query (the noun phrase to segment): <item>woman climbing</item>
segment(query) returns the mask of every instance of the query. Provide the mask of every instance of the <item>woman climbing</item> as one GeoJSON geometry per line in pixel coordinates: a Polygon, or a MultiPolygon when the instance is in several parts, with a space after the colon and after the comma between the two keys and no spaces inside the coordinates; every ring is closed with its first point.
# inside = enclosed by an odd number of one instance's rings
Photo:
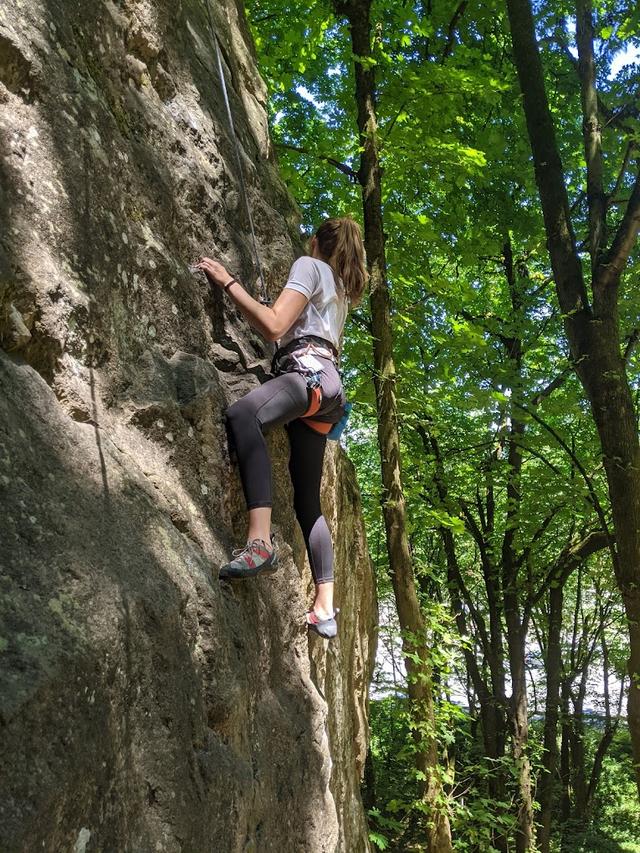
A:
{"type": "Polygon", "coordinates": [[[244,578],[277,570],[277,559],[271,537],[272,484],[271,466],[262,430],[285,424],[290,444],[289,468],[293,485],[295,512],[303,533],[315,584],[315,602],[306,615],[307,625],[325,638],[337,634],[333,596],[333,549],[329,531],[320,506],[320,489],[327,432],[343,417],[345,400],[337,363],[347,309],[360,301],[367,279],[363,241],[357,222],[347,217],[328,219],[320,225],[310,242],[310,254],[294,261],[286,285],[272,307],[257,302],[219,262],[203,257],[196,266],[213,283],[225,291],[255,328],[268,340],[281,342],[271,367],[274,377],[230,406],[226,413],[229,438],[236,451],[249,518],[247,543],[220,571],[220,578],[244,578]]]}

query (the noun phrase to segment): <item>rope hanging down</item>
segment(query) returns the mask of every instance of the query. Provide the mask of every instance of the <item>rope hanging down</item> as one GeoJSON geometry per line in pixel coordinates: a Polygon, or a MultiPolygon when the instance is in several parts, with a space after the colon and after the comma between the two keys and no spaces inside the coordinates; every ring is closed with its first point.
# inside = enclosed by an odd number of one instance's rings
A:
{"type": "Polygon", "coordinates": [[[237,136],[229,99],[223,65],[222,54],[219,41],[213,26],[210,5],[210,0],[205,0],[208,22],[212,40],[215,46],[217,67],[227,113],[228,121],[234,143],[241,190],[247,213],[254,252],[258,270],[259,279],[260,301],[264,304],[270,304],[266,288],[250,206],[245,180],[239,141],[237,136]]]}

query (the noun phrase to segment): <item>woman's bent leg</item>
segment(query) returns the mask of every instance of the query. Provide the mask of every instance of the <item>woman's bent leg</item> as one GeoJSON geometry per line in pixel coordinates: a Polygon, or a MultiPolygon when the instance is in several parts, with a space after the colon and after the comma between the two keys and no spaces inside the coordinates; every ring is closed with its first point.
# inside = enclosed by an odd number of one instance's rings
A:
{"type": "Polygon", "coordinates": [[[249,513],[249,526],[246,547],[229,562],[220,568],[220,579],[253,577],[262,572],[273,572],[277,566],[277,559],[271,543],[271,466],[262,430],[265,427],[287,422],[305,412],[307,407],[307,390],[305,380],[297,374],[287,374],[269,381],[232,405],[227,412],[227,428],[230,441],[237,453],[243,487],[249,513]]]}
{"type": "Polygon", "coordinates": [[[303,415],[308,406],[308,394],[305,379],[298,374],[288,373],[268,381],[231,405],[226,413],[229,438],[236,450],[245,499],[249,510],[272,506],[271,465],[263,432],[264,428],[286,423],[303,415]]]}

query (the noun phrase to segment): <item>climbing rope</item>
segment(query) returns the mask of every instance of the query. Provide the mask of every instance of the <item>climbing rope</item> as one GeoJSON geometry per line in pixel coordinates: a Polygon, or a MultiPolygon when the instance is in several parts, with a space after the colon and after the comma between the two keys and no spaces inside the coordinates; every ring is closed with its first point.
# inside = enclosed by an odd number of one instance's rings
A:
{"type": "Polygon", "coordinates": [[[227,113],[228,121],[235,149],[241,190],[247,213],[254,252],[258,270],[259,280],[260,301],[264,304],[271,304],[268,296],[253,222],[244,175],[240,146],[236,131],[230,104],[224,71],[222,56],[219,40],[214,29],[209,0],[205,0],[208,22],[212,40],[215,47],[217,67],[227,113]]]}

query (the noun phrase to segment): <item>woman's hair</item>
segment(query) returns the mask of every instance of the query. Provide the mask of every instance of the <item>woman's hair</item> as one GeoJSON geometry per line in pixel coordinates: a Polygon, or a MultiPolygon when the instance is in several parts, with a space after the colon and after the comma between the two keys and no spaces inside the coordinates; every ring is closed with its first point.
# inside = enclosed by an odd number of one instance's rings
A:
{"type": "Polygon", "coordinates": [[[352,306],[358,305],[369,277],[367,272],[364,245],[359,225],[350,217],[329,218],[320,225],[315,234],[319,253],[333,269],[336,275],[341,278],[346,296],[352,306]]]}

